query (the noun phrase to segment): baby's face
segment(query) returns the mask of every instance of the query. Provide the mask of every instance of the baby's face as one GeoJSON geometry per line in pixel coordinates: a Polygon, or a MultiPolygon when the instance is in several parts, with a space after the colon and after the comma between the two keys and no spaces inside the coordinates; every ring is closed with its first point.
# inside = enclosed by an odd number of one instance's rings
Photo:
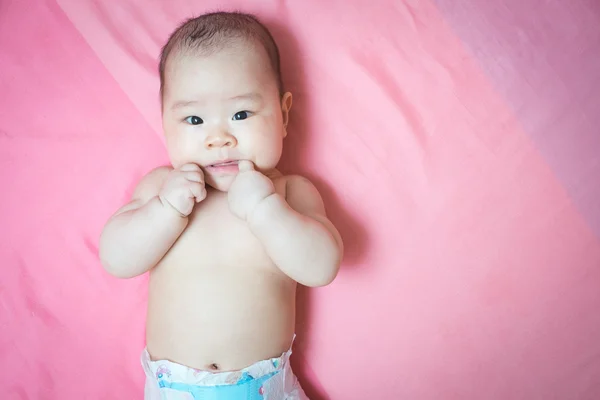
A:
{"type": "Polygon", "coordinates": [[[163,124],[168,152],[175,169],[186,163],[194,163],[202,167],[207,184],[221,191],[227,191],[238,172],[237,160],[251,160],[257,169],[265,173],[275,168],[281,156],[283,139],[286,134],[287,113],[291,104],[291,95],[287,94],[281,100],[265,49],[241,41],[207,57],[179,54],[168,61],[166,70],[163,103],[163,124]]]}

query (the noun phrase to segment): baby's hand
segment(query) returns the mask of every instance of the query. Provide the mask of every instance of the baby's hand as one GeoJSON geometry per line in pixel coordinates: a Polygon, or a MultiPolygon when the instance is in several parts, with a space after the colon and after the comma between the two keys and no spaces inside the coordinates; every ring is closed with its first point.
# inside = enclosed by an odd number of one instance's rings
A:
{"type": "Polygon", "coordinates": [[[276,192],[272,181],[267,177],[261,173],[255,170],[252,161],[238,161],[239,172],[232,184],[228,192],[228,199],[231,212],[243,220],[248,220],[254,209],[262,200],[276,192]]]}
{"type": "Polygon", "coordinates": [[[199,202],[205,199],[207,194],[204,179],[203,173],[198,165],[194,164],[185,164],[179,168],[171,171],[168,176],[159,194],[159,198],[164,205],[172,208],[186,218],[193,210],[195,203],[199,202]]]}

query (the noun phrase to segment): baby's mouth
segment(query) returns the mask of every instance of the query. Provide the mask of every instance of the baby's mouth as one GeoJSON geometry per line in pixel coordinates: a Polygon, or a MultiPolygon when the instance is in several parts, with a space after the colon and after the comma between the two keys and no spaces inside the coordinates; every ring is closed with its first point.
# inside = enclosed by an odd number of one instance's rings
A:
{"type": "Polygon", "coordinates": [[[227,160],[229,161],[225,161],[217,163],[212,164],[208,166],[209,168],[213,167],[220,167],[237,165],[238,164],[238,160],[227,160]]]}
{"type": "Polygon", "coordinates": [[[239,160],[223,160],[225,161],[218,162],[207,166],[205,169],[210,175],[217,176],[225,176],[236,175],[239,171],[239,160]]]}

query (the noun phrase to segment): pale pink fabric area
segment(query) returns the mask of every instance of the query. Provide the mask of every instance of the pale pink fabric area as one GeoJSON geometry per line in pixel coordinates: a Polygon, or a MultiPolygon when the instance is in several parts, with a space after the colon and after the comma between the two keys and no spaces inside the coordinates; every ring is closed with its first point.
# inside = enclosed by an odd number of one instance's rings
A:
{"type": "Polygon", "coordinates": [[[589,185],[589,181],[600,175],[600,134],[598,128],[600,121],[600,97],[597,93],[600,82],[600,3],[594,0],[548,1],[520,1],[516,0],[455,2],[436,1],[448,22],[464,41],[469,50],[483,68],[497,91],[504,96],[526,132],[531,138],[595,233],[600,236],[600,185],[589,185]]]}
{"type": "MultiPolygon", "coordinates": [[[[467,25],[448,1],[390,1],[379,10],[370,2],[190,1],[122,1],[118,2],[47,0],[29,4],[13,1],[0,3],[0,157],[3,194],[0,198],[2,278],[0,282],[0,333],[1,399],[141,399],[144,375],[138,360],[142,349],[146,277],[122,282],[105,275],[97,259],[98,235],[106,218],[123,202],[140,175],[167,158],[162,147],[155,66],[160,45],[181,19],[218,6],[255,12],[271,26],[281,47],[286,85],[296,94],[284,169],[309,175],[323,192],[332,220],[339,226],[347,246],[347,256],[338,280],[329,287],[301,292],[295,365],[308,394],[317,399],[595,399],[600,397],[600,313],[600,244],[591,222],[598,213],[598,164],[589,147],[597,144],[597,115],[572,106],[574,78],[551,93],[552,99],[536,105],[531,96],[544,85],[522,86],[527,112],[517,106],[518,86],[490,71],[495,59],[518,63],[520,52],[474,52],[482,36],[523,49],[549,70],[559,59],[549,46],[539,53],[535,41],[516,40],[510,24],[484,23],[491,13],[483,1],[471,3],[467,25]],[[553,131],[553,141],[545,141],[542,130],[551,104],[566,116],[553,131]],[[592,200],[584,208],[568,182],[575,182],[592,200]],[[575,168],[584,156],[588,169],[575,168]],[[576,150],[560,153],[564,142],[576,150]],[[575,123],[582,112],[589,124],[575,123]],[[562,154],[558,164],[548,154],[562,154]]],[[[582,32],[571,36],[573,46],[592,46],[600,28],[588,22],[592,8],[575,7],[569,12],[555,12],[554,22],[538,28],[551,38],[564,23],[582,32]]],[[[537,15],[530,10],[519,17],[534,24],[537,15]]],[[[600,89],[597,78],[586,79],[591,91],[600,89]]],[[[584,71],[590,71],[583,58],[574,57],[584,71]]]]}

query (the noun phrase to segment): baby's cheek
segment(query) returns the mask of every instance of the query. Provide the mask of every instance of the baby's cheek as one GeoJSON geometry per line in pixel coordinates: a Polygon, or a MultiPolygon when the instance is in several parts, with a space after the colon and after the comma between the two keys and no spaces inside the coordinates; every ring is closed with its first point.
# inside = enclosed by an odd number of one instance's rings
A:
{"type": "Polygon", "coordinates": [[[202,166],[201,159],[203,158],[201,153],[203,149],[198,144],[183,140],[177,140],[167,144],[170,160],[174,168],[177,168],[187,163],[194,163],[202,166]]]}
{"type": "Polygon", "coordinates": [[[281,155],[281,146],[275,146],[271,144],[270,146],[265,146],[257,155],[257,166],[261,169],[271,169],[276,167],[280,159],[281,155]]]}
{"type": "Polygon", "coordinates": [[[170,160],[174,168],[178,168],[185,164],[186,162],[186,158],[184,153],[183,155],[181,149],[177,148],[178,147],[168,148],[169,152],[170,160]]]}
{"type": "Polygon", "coordinates": [[[261,163],[265,163],[265,168],[273,168],[277,165],[282,154],[283,144],[282,138],[275,134],[271,134],[263,138],[259,152],[257,153],[261,161],[261,163]]]}
{"type": "Polygon", "coordinates": [[[167,146],[168,156],[169,154],[169,159],[171,163],[174,168],[179,168],[181,165],[180,160],[179,162],[180,157],[178,156],[178,152],[171,146],[167,146]]]}

